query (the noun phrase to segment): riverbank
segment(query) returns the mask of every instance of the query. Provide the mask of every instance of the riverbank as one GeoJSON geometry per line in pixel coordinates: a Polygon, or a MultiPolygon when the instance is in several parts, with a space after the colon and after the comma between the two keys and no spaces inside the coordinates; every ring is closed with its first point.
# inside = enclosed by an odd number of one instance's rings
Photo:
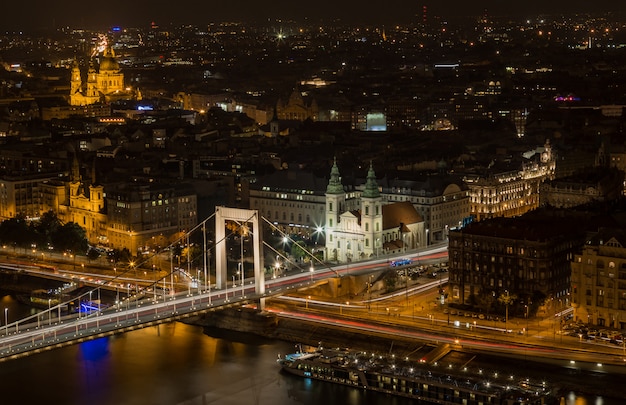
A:
{"type": "MultiPolygon", "coordinates": [[[[326,325],[317,324],[309,321],[281,318],[274,314],[243,307],[213,312],[203,316],[191,319],[187,323],[202,326],[208,335],[219,333],[219,329],[257,335],[267,338],[313,346],[322,345],[326,347],[347,347],[351,349],[396,356],[414,358],[418,361],[424,353],[435,352],[439,349],[436,342],[427,343],[397,336],[364,334],[326,325]]],[[[537,358],[528,357],[524,358],[482,353],[466,349],[453,348],[436,360],[438,364],[448,368],[450,374],[469,367],[484,370],[486,376],[489,372],[520,376],[547,381],[558,388],[560,396],[566,396],[569,391],[585,394],[626,400],[626,394],[619,391],[616,387],[620,387],[624,376],[620,374],[592,372],[573,367],[569,368],[555,365],[537,358]]]]}

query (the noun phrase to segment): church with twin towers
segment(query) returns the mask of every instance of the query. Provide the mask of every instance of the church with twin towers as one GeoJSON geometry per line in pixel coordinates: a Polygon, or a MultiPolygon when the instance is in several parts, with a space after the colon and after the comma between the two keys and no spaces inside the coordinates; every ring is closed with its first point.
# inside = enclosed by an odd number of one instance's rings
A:
{"type": "Polygon", "coordinates": [[[325,248],[327,261],[347,262],[369,258],[391,253],[399,253],[425,246],[425,234],[424,221],[411,202],[407,201],[391,203],[385,203],[376,179],[374,168],[370,165],[363,190],[359,192],[347,193],[341,181],[339,170],[335,161],[332,167],[325,195],[325,248]]]}

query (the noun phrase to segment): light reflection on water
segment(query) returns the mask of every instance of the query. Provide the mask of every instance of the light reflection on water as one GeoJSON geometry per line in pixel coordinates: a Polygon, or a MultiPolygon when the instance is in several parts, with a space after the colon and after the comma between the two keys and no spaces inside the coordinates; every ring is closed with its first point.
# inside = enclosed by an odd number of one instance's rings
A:
{"type": "MultiPolygon", "coordinates": [[[[181,323],[169,323],[49,351],[0,364],[0,402],[4,405],[54,404],[73,405],[199,405],[212,404],[227,405],[256,404],[267,405],[360,404],[409,405],[415,401],[296,377],[280,372],[276,362],[277,356],[294,351],[294,344],[264,339],[250,335],[222,332],[207,336],[202,328],[181,323]]],[[[8,307],[9,323],[35,312],[7,295],[0,294],[0,312],[8,307]]],[[[614,405],[618,403],[595,398],[587,400],[572,393],[562,400],[562,405],[614,405]]]]}
{"type": "Polygon", "coordinates": [[[589,400],[581,396],[577,396],[575,392],[570,391],[564,398],[565,399],[561,401],[562,405],[609,405],[609,403],[604,401],[603,397],[598,396],[589,400]]]}

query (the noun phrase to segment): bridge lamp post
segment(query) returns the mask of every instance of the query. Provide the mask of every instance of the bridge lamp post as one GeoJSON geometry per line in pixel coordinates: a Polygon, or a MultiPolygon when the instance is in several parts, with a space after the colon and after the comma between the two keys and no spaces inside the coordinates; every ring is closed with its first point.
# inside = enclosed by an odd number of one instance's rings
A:
{"type": "Polygon", "coordinates": [[[49,297],[48,302],[48,309],[49,323],[49,327],[51,324],[51,300],[49,297]]]}
{"type": "Polygon", "coordinates": [[[313,275],[315,270],[313,265],[311,263],[310,270],[310,279],[312,283],[313,280],[313,275]]]}
{"type": "Polygon", "coordinates": [[[245,273],[243,265],[243,263],[242,262],[241,275],[241,283],[242,297],[245,296],[245,273]]]}
{"type": "Polygon", "coordinates": [[[152,264],[153,275],[154,277],[153,296],[153,300],[156,301],[157,301],[156,287],[158,282],[157,277],[156,269],[156,265],[154,264],[152,264]]]}
{"type": "MultiPolygon", "coordinates": [[[[209,271],[207,280],[206,275],[205,273],[205,285],[208,286],[208,306],[210,306],[212,304],[211,299],[211,283],[210,276],[211,278],[210,271],[209,271]]],[[[206,272],[206,269],[205,270],[206,272]]]]}
{"type": "Polygon", "coordinates": [[[8,308],[6,308],[4,309],[5,317],[5,335],[9,336],[8,335],[8,308]]]}

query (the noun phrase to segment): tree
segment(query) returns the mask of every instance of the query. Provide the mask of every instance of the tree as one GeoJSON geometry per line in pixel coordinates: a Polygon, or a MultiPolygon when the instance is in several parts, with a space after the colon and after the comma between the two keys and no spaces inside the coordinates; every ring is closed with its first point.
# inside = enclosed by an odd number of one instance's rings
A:
{"type": "Polygon", "coordinates": [[[306,258],[310,257],[310,254],[309,254],[304,241],[299,241],[295,243],[294,243],[291,248],[291,255],[297,260],[299,260],[306,257],[306,258]]]}
{"type": "Polygon", "coordinates": [[[489,313],[492,306],[494,302],[494,296],[489,292],[481,291],[480,293],[476,295],[475,300],[476,306],[487,313],[489,313]]]}
{"type": "Polygon", "coordinates": [[[5,245],[10,245],[14,247],[25,247],[30,246],[34,238],[32,231],[23,215],[0,222],[0,242],[5,245]]]}
{"type": "Polygon", "coordinates": [[[93,248],[89,248],[86,255],[89,260],[92,261],[97,259],[102,255],[97,250],[93,248]]]}
{"type": "Polygon", "coordinates": [[[53,241],[57,250],[66,251],[70,251],[75,254],[86,254],[89,245],[86,236],[86,230],[74,222],[68,222],[57,229],[55,233],[51,235],[53,241]]]}
{"type": "Polygon", "coordinates": [[[35,226],[35,230],[37,235],[37,245],[42,249],[46,248],[50,246],[54,247],[52,235],[56,233],[61,225],[61,222],[57,216],[53,211],[48,211],[41,215],[35,226]]]}
{"type": "Polygon", "coordinates": [[[498,302],[504,305],[505,305],[505,328],[506,330],[506,325],[508,321],[508,317],[509,307],[513,302],[517,300],[517,295],[515,294],[509,294],[508,290],[498,296],[498,302]]]}
{"type": "Polygon", "coordinates": [[[390,269],[385,272],[382,277],[386,288],[387,292],[391,292],[394,291],[398,280],[398,275],[395,269],[390,269]]]}
{"type": "Polygon", "coordinates": [[[109,261],[110,259],[113,263],[124,262],[130,262],[132,258],[132,256],[130,252],[127,248],[125,248],[121,250],[117,249],[114,249],[109,252],[108,253],[109,261]]]}

